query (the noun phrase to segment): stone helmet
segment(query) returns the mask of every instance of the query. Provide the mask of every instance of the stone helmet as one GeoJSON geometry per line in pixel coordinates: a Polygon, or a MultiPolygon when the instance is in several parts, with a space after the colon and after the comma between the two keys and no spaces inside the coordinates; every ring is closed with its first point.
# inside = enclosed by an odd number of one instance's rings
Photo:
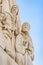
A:
{"type": "Polygon", "coordinates": [[[11,9],[11,13],[14,14],[16,14],[17,15],[19,11],[19,10],[17,5],[13,5],[11,9]]]}
{"type": "Polygon", "coordinates": [[[30,29],[30,24],[25,22],[26,23],[23,23],[21,30],[24,32],[28,32],[30,29]]]}

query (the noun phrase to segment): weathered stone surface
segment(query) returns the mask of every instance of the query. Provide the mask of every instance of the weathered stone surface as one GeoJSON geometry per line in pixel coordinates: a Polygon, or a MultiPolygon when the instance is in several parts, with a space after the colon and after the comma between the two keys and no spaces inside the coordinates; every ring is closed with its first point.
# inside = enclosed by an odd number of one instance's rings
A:
{"type": "Polygon", "coordinates": [[[21,25],[21,23],[19,15],[19,10],[17,5],[16,4],[16,0],[0,0],[0,65],[33,65],[32,62],[34,59],[34,49],[31,37],[29,33],[30,29],[30,25],[27,23],[26,22],[21,25]]]}
{"type": "Polygon", "coordinates": [[[0,47],[0,65],[18,65],[7,53],[0,47]]]}
{"type": "Polygon", "coordinates": [[[29,35],[28,30],[29,32],[30,27],[28,23],[25,23],[23,24],[21,29],[22,29],[21,33],[17,35],[19,36],[16,37],[16,62],[20,65],[20,64],[23,65],[33,65],[32,62],[34,58],[34,54],[32,53],[34,53],[34,49],[31,38],[29,35]]]}

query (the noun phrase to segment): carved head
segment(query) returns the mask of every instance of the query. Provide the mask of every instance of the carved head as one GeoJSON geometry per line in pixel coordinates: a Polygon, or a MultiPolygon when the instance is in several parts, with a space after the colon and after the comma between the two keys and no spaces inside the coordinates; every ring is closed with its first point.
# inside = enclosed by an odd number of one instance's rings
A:
{"type": "Polygon", "coordinates": [[[24,32],[28,32],[30,29],[30,24],[28,23],[23,23],[22,28],[23,33],[24,32]]]}
{"type": "Polygon", "coordinates": [[[18,15],[19,10],[17,5],[13,5],[11,9],[11,13],[14,14],[18,15]]]}
{"type": "Polygon", "coordinates": [[[3,25],[6,21],[6,15],[4,13],[0,13],[0,21],[3,25]]]}

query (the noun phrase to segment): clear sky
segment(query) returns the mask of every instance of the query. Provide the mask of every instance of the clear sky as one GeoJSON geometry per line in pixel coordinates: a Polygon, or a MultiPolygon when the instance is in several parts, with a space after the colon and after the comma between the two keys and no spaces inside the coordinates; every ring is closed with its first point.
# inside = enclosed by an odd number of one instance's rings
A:
{"type": "Polygon", "coordinates": [[[19,7],[20,13],[19,11],[21,22],[21,23],[25,22],[29,22],[31,26],[30,35],[31,35],[34,46],[35,50],[34,49],[35,53],[35,58],[33,63],[35,64],[33,65],[43,65],[43,0],[16,0],[19,7]]]}

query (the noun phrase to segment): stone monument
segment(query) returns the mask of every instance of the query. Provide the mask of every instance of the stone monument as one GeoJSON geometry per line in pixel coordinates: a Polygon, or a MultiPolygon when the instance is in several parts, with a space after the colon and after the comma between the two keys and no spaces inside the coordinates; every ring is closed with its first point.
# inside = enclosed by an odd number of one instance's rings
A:
{"type": "Polygon", "coordinates": [[[34,49],[31,37],[29,33],[30,28],[30,24],[25,22],[25,24],[24,22],[21,26],[20,16],[19,15],[19,11],[18,7],[16,3],[16,0],[0,0],[0,65],[33,65],[32,61],[34,60],[34,49]]]}

